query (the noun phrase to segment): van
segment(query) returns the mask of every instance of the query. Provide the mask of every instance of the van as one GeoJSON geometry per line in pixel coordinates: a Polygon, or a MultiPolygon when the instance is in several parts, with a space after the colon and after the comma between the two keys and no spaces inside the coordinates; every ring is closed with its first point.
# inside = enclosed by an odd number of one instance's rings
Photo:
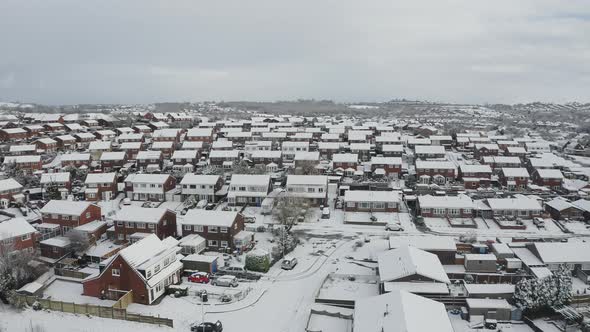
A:
{"type": "Polygon", "coordinates": [[[281,268],[285,270],[292,270],[297,264],[298,263],[296,258],[292,257],[284,257],[283,260],[281,264],[281,268]]]}

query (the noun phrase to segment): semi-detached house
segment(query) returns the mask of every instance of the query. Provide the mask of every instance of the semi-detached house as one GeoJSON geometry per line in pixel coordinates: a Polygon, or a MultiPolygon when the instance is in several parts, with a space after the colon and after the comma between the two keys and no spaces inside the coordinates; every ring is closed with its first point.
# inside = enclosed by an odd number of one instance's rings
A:
{"type": "Polygon", "coordinates": [[[235,249],[236,245],[235,240],[237,235],[244,230],[244,219],[242,213],[231,211],[212,211],[200,209],[192,209],[184,216],[182,224],[182,233],[183,237],[193,234],[197,234],[206,239],[208,248],[215,250],[220,250],[235,249]]]}
{"type": "Polygon", "coordinates": [[[321,175],[288,175],[286,186],[287,196],[301,198],[308,200],[314,206],[324,205],[327,203],[328,177],[321,175]]]}
{"type": "Polygon", "coordinates": [[[167,174],[131,174],[125,179],[127,196],[133,200],[152,201],[166,201],[166,193],[171,190],[175,189],[176,185],[176,181],[175,178],[167,174]]]}
{"type": "Polygon", "coordinates": [[[216,202],[216,193],[222,188],[224,183],[223,178],[219,175],[208,175],[186,174],[180,182],[182,195],[182,198],[185,199],[191,196],[195,196],[197,200],[206,200],[209,202],[216,202]]]}
{"type": "Polygon", "coordinates": [[[228,193],[228,204],[233,206],[238,205],[260,206],[262,202],[267,196],[271,189],[270,179],[270,175],[255,175],[233,174],[231,180],[228,193]]]}
{"type": "Polygon", "coordinates": [[[43,223],[60,225],[62,234],[66,233],[70,230],[81,225],[97,220],[101,220],[101,208],[97,205],[90,202],[83,201],[51,200],[40,210],[42,217],[43,223]]]}
{"type": "Polygon", "coordinates": [[[128,241],[130,236],[136,233],[151,233],[156,235],[161,239],[171,236],[176,236],[176,213],[165,208],[146,208],[135,206],[123,206],[116,214],[114,218],[115,234],[117,241],[128,241]]]}

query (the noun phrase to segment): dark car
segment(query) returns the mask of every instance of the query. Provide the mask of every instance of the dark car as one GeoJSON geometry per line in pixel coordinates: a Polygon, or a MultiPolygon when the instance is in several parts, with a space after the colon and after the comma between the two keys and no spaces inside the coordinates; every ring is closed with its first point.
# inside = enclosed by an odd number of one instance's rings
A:
{"type": "Polygon", "coordinates": [[[205,322],[198,324],[200,325],[195,325],[191,327],[191,332],[221,332],[224,330],[220,321],[218,321],[214,323],[210,322],[205,322]]]}

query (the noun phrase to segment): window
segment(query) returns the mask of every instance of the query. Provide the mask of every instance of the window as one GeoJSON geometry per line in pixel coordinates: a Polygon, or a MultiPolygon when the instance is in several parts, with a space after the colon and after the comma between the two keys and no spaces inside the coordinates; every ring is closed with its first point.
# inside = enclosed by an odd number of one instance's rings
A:
{"type": "Polygon", "coordinates": [[[218,245],[217,240],[208,240],[208,246],[211,247],[217,247],[218,245]]]}
{"type": "Polygon", "coordinates": [[[91,217],[91,213],[89,212],[87,212],[85,216],[87,217],[85,218],[90,218],[91,217]]]}
{"type": "Polygon", "coordinates": [[[220,232],[222,233],[226,233],[228,232],[228,228],[226,227],[220,227],[220,232]]]}
{"type": "Polygon", "coordinates": [[[367,202],[361,202],[360,205],[361,208],[364,209],[368,209],[369,207],[369,203],[367,202]]]}
{"type": "Polygon", "coordinates": [[[192,229],[192,226],[190,225],[185,225],[184,224],[183,229],[189,231],[192,229]]]}
{"type": "Polygon", "coordinates": [[[25,241],[30,239],[31,237],[31,235],[30,234],[26,234],[22,236],[21,237],[21,241],[25,241]]]}
{"type": "Polygon", "coordinates": [[[194,225],[194,231],[197,232],[203,232],[203,226],[201,225],[194,225]]]}
{"type": "Polygon", "coordinates": [[[217,233],[218,231],[218,227],[214,226],[208,226],[208,232],[211,233],[217,233]]]}
{"type": "Polygon", "coordinates": [[[112,271],[112,276],[116,276],[116,277],[120,276],[120,269],[116,269],[114,268],[110,271],[112,271]]]}
{"type": "Polygon", "coordinates": [[[145,225],[147,224],[143,223],[136,223],[136,228],[145,229],[145,225]]]}
{"type": "Polygon", "coordinates": [[[155,266],[154,269],[154,273],[158,273],[159,272],[161,268],[159,264],[155,266]]]}
{"type": "Polygon", "coordinates": [[[69,220],[69,216],[67,215],[63,215],[62,218],[64,220],[69,220]]]}
{"type": "Polygon", "coordinates": [[[150,229],[154,229],[156,225],[152,223],[151,223],[149,224],[148,225],[149,230],[150,229]]]}
{"type": "Polygon", "coordinates": [[[146,278],[149,278],[147,279],[151,278],[152,274],[152,271],[150,270],[148,270],[146,274],[146,278]]]}
{"type": "Polygon", "coordinates": [[[134,226],[135,225],[131,222],[126,222],[125,224],[126,228],[133,228],[134,226]]]}
{"type": "Polygon", "coordinates": [[[220,242],[221,246],[221,247],[225,248],[228,247],[228,241],[222,241],[220,242]]]}

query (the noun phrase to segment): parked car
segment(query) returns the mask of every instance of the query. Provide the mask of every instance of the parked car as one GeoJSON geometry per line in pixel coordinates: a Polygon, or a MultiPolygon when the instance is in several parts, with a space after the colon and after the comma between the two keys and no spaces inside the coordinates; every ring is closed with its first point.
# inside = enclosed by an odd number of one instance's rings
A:
{"type": "Polygon", "coordinates": [[[223,267],[219,269],[219,273],[220,272],[224,274],[228,274],[232,275],[237,276],[243,275],[247,273],[247,270],[242,267],[234,266],[231,266],[227,267],[223,267]]]}
{"type": "Polygon", "coordinates": [[[256,221],[256,217],[250,216],[246,217],[244,217],[244,223],[255,223],[256,221]]]}
{"type": "Polygon", "coordinates": [[[545,228],[545,222],[542,218],[536,217],[533,220],[534,225],[535,225],[539,228],[545,228]]]}
{"type": "Polygon", "coordinates": [[[404,229],[400,224],[396,223],[389,223],[385,225],[385,230],[390,231],[404,231],[404,229]]]}
{"type": "Polygon", "coordinates": [[[209,283],[210,280],[209,275],[208,273],[202,272],[198,272],[191,274],[188,278],[188,279],[190,282],[199,283],[209,283]]]}
{"type": "Polygon", "coordinates": [[[322,209],[322,213],[321,218],[324,219],[329,219],[330,217],[330,209],[327,207],[326,207],[322,209]]]}
{"type": "Polygon", "coordinates": [[[210,203],[205,206],[205,210],[214,210],[216,206],[216,204],[212,203],[210,203]]]}
{"type": "Polygon", "coordinates": [[[191,329],[190,327],[191,332],[221,332],[223,331],[222,322],[218,321],[214,323],[210,322],[204,322],[197,325],[191,326],[191,329]]]}
{"type": "Polygon", "coordinates": [[[213,279],[211,282],[212,285],[217,286],[233,287],[237,287],[238,285],[237,277],[232,275],[224,275],[213,279]]]}
{"type": "Polygon", "coordinates": [[[131,205],[131,201],[130,198],[124,198],[122,202],[123,205],[131,205]]]}
{"type": "Polygon", "coordinates": [[[296,266],[298,262],[296,258],[292,257],[284,257],[281,264],[281,268],[287,270],[291,270],[296,266]]]}

